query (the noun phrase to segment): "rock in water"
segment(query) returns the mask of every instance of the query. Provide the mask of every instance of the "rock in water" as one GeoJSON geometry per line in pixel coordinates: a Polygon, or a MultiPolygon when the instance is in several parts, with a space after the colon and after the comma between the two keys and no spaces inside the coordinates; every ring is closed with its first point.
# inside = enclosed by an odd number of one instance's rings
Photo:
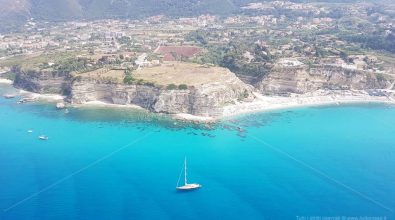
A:
{"type": "Polygon", "coordinates": [[[57,109],[64,109],[65,107],[65,105],[62,101],[61,103],[57,103],[56,106],[57,109]]]}

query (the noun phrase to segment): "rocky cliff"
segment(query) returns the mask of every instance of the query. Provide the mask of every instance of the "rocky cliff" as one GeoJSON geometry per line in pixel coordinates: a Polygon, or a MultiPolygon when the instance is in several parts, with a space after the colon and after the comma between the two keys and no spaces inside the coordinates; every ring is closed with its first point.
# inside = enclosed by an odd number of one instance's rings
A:
{"type": "MultiPolygon", "coordinates": [[[[16,87],[38,93],[56,93],[66,95],[69,102],[76,104],[81,104],[91,101],[102,101],[107,103],[123,105],[134,104],[153,112],[173,114],[184,113],[193,115],[214,117],[222,115],[224,107],[240,101],[252,100],[254,88],[244,83],[233,74],[224,74],[225,78],[221,78],[221,82],[208,82],[200,85],[190,86],[186,89],[170,89],[152,84],[127,84],[96,80],[91,78],[74,77],[67,73],[49,72],[23,71],[18,69],[14,83],[16,87]]],[[[393,76],[362,71],[352,70],[329,66],[311,67],[304,66],[296,67],[282,67],[276,66],[273,71],[255,85],[255,91],[269,95],[288,95],[292,93],[302,94],[322,90],[359,90],[384,89],[389,88],[394,81],[393,76]]]]}
{"type": "Polygon", "coordinates": [[[29,91],[37,93],[49,93],[67,95],[71,92],[70,91],[71,77],[69,73],[48,71],[25,70],[18,68],[13,68],[13,72],[16,74],[14,84],[15,87],[29,91]]]}
{"type": "Polygon", "coordinates": [[[70,98],[70,102],[77,104],[87,103],[86,102],[98,100],[110,103],[123,105],[132,104],[140,106],[153,112],[173,114],[184,113],[202,116],[220,116],[222,113],[222,108],[226,105],[233,103],[238,100],[242,100],[251,96],[252,88],[244,84],[235,77],[232,84],[207,84],[197,88],[191,88],[183,90],[170,90],[147,85],[131,85],[117,84],[101,83],[83,80],[72,84],[70,98]]]}
{"type": "Polygon", "coordinates": [[[161,87],[150,85],[140,85],[136,84],[130,85],[118,83],[105,82],[88,78],[73,78],[71,74],[54,72],[41,72],[32,70],[26,71],[15,68],[16,78],[14,82],[14,86],[25,90],[37,93],[54,93],[66,95],[69,102],[76,104],[82,104],[91,101],[102,101],[107,103],[125,105],[131,104],[139,106],[153,112],[173,114],[183,113],[201,116],[220,116],[224,106],[248,98],[252,98],[252,87],[245,84],[232,74],[231,76],[221,83],[212,83],[206,84],[196,87],[190,87],[184,90],[180,89],[175,89],[171,90],[161,87]]]}
{"type": "Polygon", "coordinates": [[[262,94],[277,95],[285,95],[291,93],[297,93],[302,94],[307,92],[311,92],[322,89],[333,90],[357,90],[380,89],[384,89],[390,86],[392,80],[388,76],[371,72],[341,68],[342,67],[326,66],[310,67],[306,66],[292,67],[277,66],[272,69],[272,72],[263,78],[263,79],[254,85],[262,94]]]}

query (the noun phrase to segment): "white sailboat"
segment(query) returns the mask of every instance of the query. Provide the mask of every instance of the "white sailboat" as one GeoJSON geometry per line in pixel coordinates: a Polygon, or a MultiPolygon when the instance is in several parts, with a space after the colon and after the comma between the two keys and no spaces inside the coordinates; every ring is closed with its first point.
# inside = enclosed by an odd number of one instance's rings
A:
{"type": "Polygon", "coordinates": [[[184,185],[180,186],[179,185],[180,180],[182,172],[180,174],[177,184],[176,189],[180,191],[187,191],[194,190],[198,189],[202,187],[200,184],[194,183],[188,183],[187,180],[187,159],[185,158],[184,162],[184,166],[183,171],[184,169],[184,185]]]}
{"type": "Polygon", "coordinates": [[[38,138],[41,140],[48,140],[49,139],[48,136],[42,135],[41,134],[38,138]]]}

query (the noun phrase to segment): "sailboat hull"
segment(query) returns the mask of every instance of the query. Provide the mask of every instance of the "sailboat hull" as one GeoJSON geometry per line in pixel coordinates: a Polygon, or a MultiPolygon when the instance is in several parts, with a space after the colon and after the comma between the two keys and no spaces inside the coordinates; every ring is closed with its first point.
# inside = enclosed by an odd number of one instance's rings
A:
{"type": "Polygon", "coordinates": [[[176,187],[177,190],[182,191],[190,191],[198,189],[202,187],[200,184],[186,184],[186,185],[178,187],[176,187]]]}

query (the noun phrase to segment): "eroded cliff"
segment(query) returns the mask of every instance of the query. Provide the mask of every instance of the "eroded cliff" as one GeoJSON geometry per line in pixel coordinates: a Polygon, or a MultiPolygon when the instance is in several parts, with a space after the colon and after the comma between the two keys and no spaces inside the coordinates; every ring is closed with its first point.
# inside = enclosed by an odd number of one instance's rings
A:
{"type": "Polygon", "coordinates": [[[69,102],[75,104],[82,104],[93,101],[100,101],[112,104],[127,105],[136,105],[153,112],[172,114],[182,113],[208,117],[222,116],[224,107],[238,102],[254,100],[253,91],[268,95],[282,95],[287,96],[292,93],[304,94],[320,90],[364,90],[373,91],[377,89],[386,89],[394,85],[394,78],[388,74],[379,74],[371,72],[352,70],[339,67],[327,66],[309,67],[305,66],[293,67],[276,66],[267,76],[253,86],[247,84],[243,82],[227,69],[205,69],[200,66],[192,66],[193,70],[185,73],[186,68],[180,69],[176,66],[170,65],[167,73],[163,67],[135,73],[141,78],[131,83],[123,83],[118,80],[108,80],[101,72],[96,71],[96,75],[92,73],[86,74],[85,76],[65,73],[29,71],[16,70],[16,78],[14,85],[19,88],[38,93],[56,93],[66,95],[69,102]],[[180,87],[175,85],[171,88],[158,84],[163,81],[179,83],[192,82],[189,86],[180,87]],[[196,79],[199,75],[202,79],[196,79]],[[153,79],[157,81],[147,81],[153,79]]]}
{"type": "Polygon", "coordinates": [[[126,105],[130,104],[137,105],[150,111],[160,113],[175,114],[182,113],[210,117],[220,116],[224,106],[240,101],[252,98],[253,87],[245,84],[237,78],[234,74],[227,71],[223,78],[221,78],[222,82],[213,82],[200,85],[190,86],[184,89],[175,88],[171,89],[161,86],[150,84],[141,84],[137,83],[129,84],[110,82],[105,80],[93,79],[90,77],[76,77],[71,74],[54,72],[23,71],[19,69],[15,70],[16,78],[14,85],[18,88],[37,93],[54,93],[66,95],[69,102],[75,104],[83,104],[92,101],[101,101],[112,104],[126,105]]]}
{"type": "Polygon", "coordinates": [[[39,93],[52,93],[56,94],[69,95],[70,91],[70,86],[72,82],[72,78],[70,74],[66,72],[46,71],[29,70],[25,70],[20,68],[14,68],[12,70],[15,74],[14,86],[21,89],[32,92],[39,93]]]}
{"type": "Polygon", "coordinates": [[[84,80],[73,83],[71,87],[71,93],[69,97],[71,103],[78,104],[82,104],[91,101],[97,100],[109,103],[124,105],[132,104],[140,106],[148,110],[153,112],[173,114],[183,113],[204,116],[220,116],[222,113],[222,108],[227,105],[240,101],[252,96],[252,87],[246,85],[235,77],[234,78],[222,84],[215,83],[203,85],[199,87],[190,87],[187,89],[168,89],[147,85],[131,85],[108,83],[99,83],[94,81],[84,80]]]}
{"type": "Polygon", "coordinates": [[[306,66],[292,67],[276,66],[270,73],[257,83],[254,85],[262,94],[275,95],[285,95],[291,93],[297,93],[302,94],[308,92],[313,92],[317,90],[358,90],[381,89],[385,89],[391,85],[392,77],[387,75],[364,71],[347,69],[346,68],[330,66],[324,66],[310,67],[306,66]]]}

